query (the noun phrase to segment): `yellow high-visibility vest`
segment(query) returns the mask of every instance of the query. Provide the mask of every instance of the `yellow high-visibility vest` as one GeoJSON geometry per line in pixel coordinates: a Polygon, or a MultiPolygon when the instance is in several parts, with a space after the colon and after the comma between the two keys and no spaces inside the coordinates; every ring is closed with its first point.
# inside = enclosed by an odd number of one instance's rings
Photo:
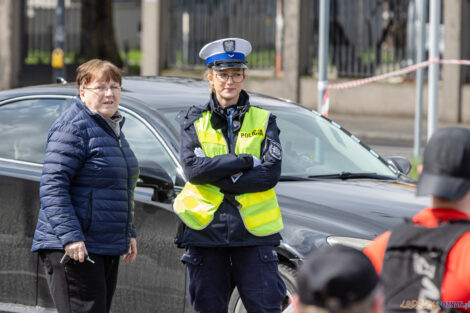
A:
{"type": "MultiPolygon", "coordinates": [[[[218,187],[209,184],[199,185],[188,182],[176,198],[173,207],[175,212],[189,228],[200,230],[208,226],[213,219],[215,213],[223,201],[224,195],[218,187]]],[[[283,227],[282,217],[274,189],[261,192],[241,194],[235,198],[241,204],[240,213],[246,229],[255,236],[267,236],[280,231],[283,227]]],[[[250,154],[261,159],[261,144],[265,137],[269,118],[269,112],[263,109],[252,106],[246,113],[237,138],[235,150],[235,154],[250,154]]],[[[205,111],[199,119],[194,123],[195,129],[203,151],[206,157],[212,157],[229,153],[227,144],[221,131],[213,128],[210,121],[211,111],[205,111]]]]}

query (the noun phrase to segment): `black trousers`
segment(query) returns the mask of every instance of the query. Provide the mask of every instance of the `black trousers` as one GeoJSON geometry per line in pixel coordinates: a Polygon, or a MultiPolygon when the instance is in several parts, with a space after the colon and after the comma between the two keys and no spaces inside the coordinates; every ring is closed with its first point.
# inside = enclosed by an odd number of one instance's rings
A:
{"type": "Polygon", "coordinates": [[[189,279],[189,296],[191,304],[196,311],[202,313],[227,313],[231,294],[231,276],[234,280],[244,305],[248,313],[280,313],[282,303],[286,295],[286,287],[278,271],[278,258],[273,246],[250,246],[246,247],[211,248],[207,247],[189,247],[182,259],[187,268],[189,279]]]}
{"type": "Polygon", "coordinates": [[[47,282],[54,302],[59,313],[102,313],[110,311],[111,303],[116,287],[117,281],[119,262],[120,256],[109,256],[90,254],[89,257],[95,262],[94,264],[88,261],[82,263],[67,258],[67,261],[61,264],[60,261],[64,255],[64,251],[56,250],[40,250],[39,255],[44,264],[47,282]]]}

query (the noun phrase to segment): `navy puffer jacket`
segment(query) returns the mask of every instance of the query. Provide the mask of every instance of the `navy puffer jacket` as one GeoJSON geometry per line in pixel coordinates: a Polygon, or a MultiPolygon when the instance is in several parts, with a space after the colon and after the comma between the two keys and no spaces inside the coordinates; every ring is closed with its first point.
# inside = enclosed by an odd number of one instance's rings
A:
{"type": "Polygon", "coordinates": [[[41,207],[37,226],[34,236],[32,251],[43,249],[63,249],[66,244],[84,240],[88,252],[103,255],[122,255],[128,251],[130,238],[136,236],[134,224],[134,207],[133,194],[139,172],[138,163],[123,134],[118,138],[111,128],[101,116],[92,112],[77,98],[76,102],[61,115],[52,126],[47,139],[46,153],[40,185],[40,193],[41,207]]]}

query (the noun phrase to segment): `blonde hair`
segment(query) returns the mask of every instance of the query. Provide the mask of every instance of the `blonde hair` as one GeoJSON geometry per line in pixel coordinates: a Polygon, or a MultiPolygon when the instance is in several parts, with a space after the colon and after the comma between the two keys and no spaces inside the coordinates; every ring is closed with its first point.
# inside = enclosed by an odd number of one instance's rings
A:
{"type": "Polygon", "coordinates": [[[213,84],[209,80],[209,75],[212,75],[213,73],[213,69],[211,68],[207,68],[204,72],[203,76],[203,80],[209,81],[210,85],[209,88],[209,90],[213,93],[215,93],[215,90],[213,84]]]}
{"type": "Polygon", "coordinates": [[[80,87],[89,83],[94,80],[99,80],[108,81],[112,80],[119,83],[120,86],[122,83],[122,76],[120,71],[118,67],[108,61],[97,59],[93,59],[84,63],[77,68],[77,75],[76,80],[77,86],[80,90],[80,87]]]}

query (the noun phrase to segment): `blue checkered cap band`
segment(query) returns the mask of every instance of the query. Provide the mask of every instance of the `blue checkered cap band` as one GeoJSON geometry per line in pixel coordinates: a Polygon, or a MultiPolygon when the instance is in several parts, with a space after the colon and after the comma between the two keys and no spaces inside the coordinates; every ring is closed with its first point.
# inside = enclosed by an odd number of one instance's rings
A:
{"type": "Polygon", "coordinates": [[[200,51],[199,56],[204,59],[207,67],[211,67],[214,65],[220,65],[225,63],[230,64],[246,64],[246,56],[250,53],[252,49],[251,44],[247,41],[243,39],[237,38],[226,38],[211,42],[205,45],[200,51]]]}

